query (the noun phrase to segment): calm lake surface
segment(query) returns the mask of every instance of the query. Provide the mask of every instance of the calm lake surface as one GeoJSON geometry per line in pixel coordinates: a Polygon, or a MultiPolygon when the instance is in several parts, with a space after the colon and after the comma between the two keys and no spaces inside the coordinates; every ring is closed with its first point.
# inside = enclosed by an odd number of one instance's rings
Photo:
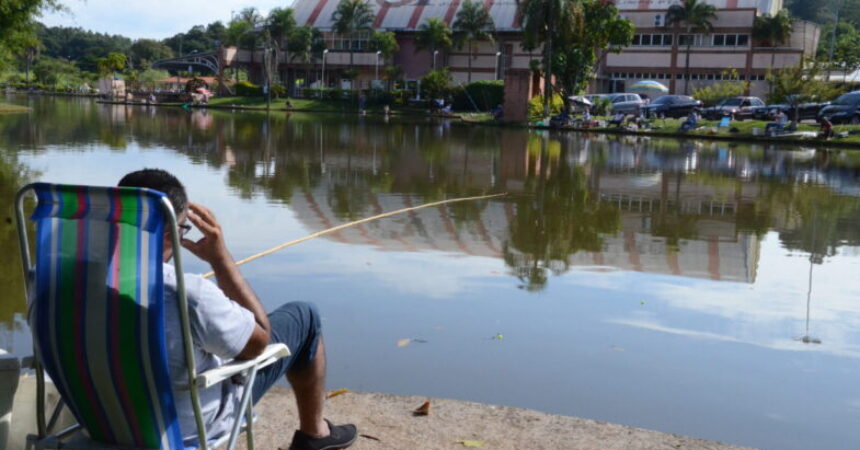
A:
{"type": "MultiPolygon", "coordinates": [[[[237,259],[340,223],[445,198],[507,192],[507,197],[426,209],[355,227],[295,246],[242,267],[268,309],[290,300],[316,301],[323,313],[329,354],[329,387],[487,402],[608,421],[767,449],[855,449],[860,439],[860,152],[577,134],[556,134],[482,127],[419,118],[401,119],[344,115],[293,115],[108,106],[77,99],[8,97],[4,100],[34,107],[32,114],[0,116],[0,284],[0,347],[22,356],[30,353],[12,208],[13,192],[30,180],[113,186],[125,172],[145,167],[164,167],[182,178],[192,199],[213,208],[223,225],[231,251],[237,259]]],[[[206,272],[205,265],[186,254],[187,271],[206,272]]]]}

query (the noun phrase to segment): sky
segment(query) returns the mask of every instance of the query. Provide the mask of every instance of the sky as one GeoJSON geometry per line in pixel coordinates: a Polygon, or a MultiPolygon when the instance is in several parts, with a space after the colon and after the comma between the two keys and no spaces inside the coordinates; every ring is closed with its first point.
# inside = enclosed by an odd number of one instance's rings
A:
{"type": "Polygon", "coordinates": [[[99,32],[122,35],[135,39],[144,38],[163,39],[188,30],[195,25],[204,25],[219,20],[225,23],[230,19],[231,11],[238,11],[246,7],[253,6],[265,14],[272,8],[290,6],[293,0],[133,0],[127,1],[105,0],[60,0],[68,11],[64,12],[44,14],[40,21],[49,26],[71,26],[99,32]]]}

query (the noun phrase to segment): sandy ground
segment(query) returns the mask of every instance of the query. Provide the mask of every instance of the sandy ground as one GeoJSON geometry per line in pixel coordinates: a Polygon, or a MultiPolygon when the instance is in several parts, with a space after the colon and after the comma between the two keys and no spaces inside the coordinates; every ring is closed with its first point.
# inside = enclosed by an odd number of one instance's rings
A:
{"type": "MultiPolygon", "coordinates": [[[[359,450],[384,449],[410,450],[415,449],[466,449],[468,444],[481,446],[471,448],[494,449],[598,449],[602,450],[665,449],[706,449],[711,450],[740,449],[735,446],[631,427],[572,417],[553,415],[529,410],[442,399],[431,399],[431,414],[427,416],[413,416],[412,411],[422,405],[426,398],[384,394],[348,392],[327,400],[326,417],[336,423],[355,422],[361,435],[351,449],[359,450]]],[[[285,388],[273,388],[255,409],[259,419],[255,428],[255,448],[268,450],[286,449],[298,423],[292,391],[285,388]]]]}

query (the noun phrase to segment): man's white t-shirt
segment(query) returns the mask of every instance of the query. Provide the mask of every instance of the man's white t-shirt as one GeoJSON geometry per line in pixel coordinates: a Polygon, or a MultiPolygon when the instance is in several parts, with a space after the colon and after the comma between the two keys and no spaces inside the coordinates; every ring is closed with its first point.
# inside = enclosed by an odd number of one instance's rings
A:
{"type": "MultiPolygon", "coordinates": [[[[217,285],[199,275],[186,274],[184,278],[194,355],[198,374],[220,366],[240,353],[250,338],[255,326],[253,313],[226,297],[217,285]]],[[[164,264],[163,274],[165,289],[164,297],[165,333],[169,370],[180,427],[185,442],[190,445],[197,442],[197,428],[189,393],[187,370],[176,293],[176,275],[173,265],[164,264]]],[[[199,391],[201,410],[208,438],[212,439],[229,432],[232,421],[238,409],[243,386],[227,380],[217,385],[199,391]]]]}

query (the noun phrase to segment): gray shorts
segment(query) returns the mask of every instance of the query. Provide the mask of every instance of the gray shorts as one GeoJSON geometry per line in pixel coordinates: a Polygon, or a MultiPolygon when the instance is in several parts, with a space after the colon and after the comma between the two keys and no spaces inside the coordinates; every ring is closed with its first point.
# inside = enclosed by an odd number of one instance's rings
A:
{"type": "Polygon", "coordinates": [[[322,333],[319,313],[315,305],[305,302],[291,302],[283,305],[268,315],[271,327],[270,343],[285,343],[291,352],[291,356],[281,359],[273,364],[260,370],[255,379],[252,394],[252,400],[255,405],[265,393],[280,380],[284,379],[285,375],[288,371],[299,371],[307,367],[315,358],[319,340],[322,333]]]}

